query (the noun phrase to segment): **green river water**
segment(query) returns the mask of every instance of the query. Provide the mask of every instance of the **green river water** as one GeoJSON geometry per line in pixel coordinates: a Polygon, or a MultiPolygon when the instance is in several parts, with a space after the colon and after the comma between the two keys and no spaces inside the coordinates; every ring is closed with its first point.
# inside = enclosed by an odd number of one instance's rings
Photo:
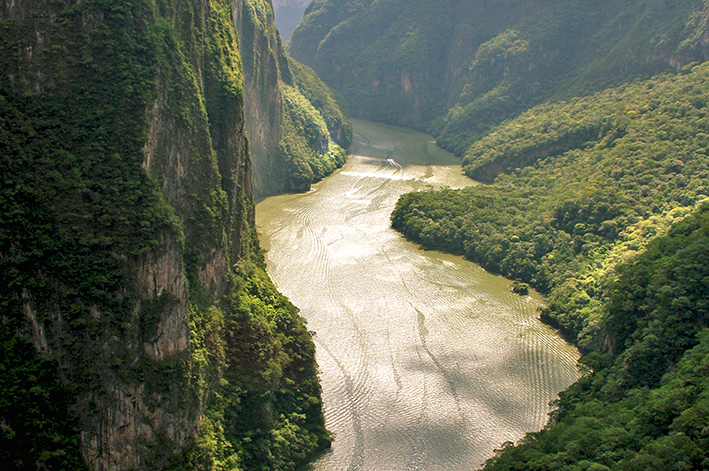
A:
{"type": "Polygon", "coordinates": [[[461,174],[460,160],[439,148],[428,134],[354,119],[354,140],[346,166],[305,193],[269,197],[257,205],[256,215],[270,275],[280,290],[301,310],[315,336],[327,427],[335,436],[334,446],[309,469],[320,470],[443,470],[448,471],[477,469],[504,441],[521,439],[525,432],[543,428],[551,401],[577,378],[577,351],[539,321],[536,310],[543,302],[536,293],[524,297],[511,293],[511,282],[457,256],[422,250],[391,229],[389,218],[398,197],[405,192],[443,186],[457,188],[474,184],[461,174]]]}

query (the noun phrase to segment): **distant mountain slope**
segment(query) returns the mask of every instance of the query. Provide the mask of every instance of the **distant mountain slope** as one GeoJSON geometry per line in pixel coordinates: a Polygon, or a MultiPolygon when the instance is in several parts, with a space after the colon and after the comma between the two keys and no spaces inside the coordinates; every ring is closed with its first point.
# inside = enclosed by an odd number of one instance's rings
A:
{"type": "Polygon", "coordinates": [[[282,39],[284,42],[288,41],[297,25],[303,17],[304,11],[310,2],[309,0],[274,0],[273,3],[275,15],[275,21],[282,39]]]}
{"type": "Polygon", "coordinates": [[[310,66],[330,85],[342,93],[349,102],[352,115],[429,130],[438,138],[440,145],[461,155],[472,141],[503,120],[543,101],[581,95],[665,71],[677,71],[689,64],[706,60],[709,50],[708,8],[705,0],[672,1],[652,0],[616,1],[586,0],[510,0],[505,2],[449,0],[433,2],[426,0],[315,0],[308,8],[288,47],[293,57],[310,66]]]}
{"type": "Polygon", "coordinates": [[[246,128],[249,137],[253,168],[252,176],[255,195],[262,196],[292,190],[304,190],[345,162],[345,149],[352,139],[350,126],[329,88],[307,68],[294,63],[285,53],[274,19],[274,11],[270,0],[235,0],[237,25],[243,62],[245,97],[246,128]]]}

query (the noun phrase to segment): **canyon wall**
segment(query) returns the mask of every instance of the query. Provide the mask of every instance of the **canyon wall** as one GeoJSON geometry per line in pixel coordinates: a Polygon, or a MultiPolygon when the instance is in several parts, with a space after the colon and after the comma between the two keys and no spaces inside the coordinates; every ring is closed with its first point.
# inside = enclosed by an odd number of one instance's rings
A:
{"type": "MultiPolygon", "coordinates": [[[[254,226],[251,167],[244,111],[244,87],[236,27],[241,7],[224,0],[33,1],[15,0],[0,5],[0,108],[0,169],[0,242],[3,379],[11,383],[0,396],[1,461],[13,469],[88,469],[100,471],[174,469],[238,469],[264,465],[274,469],[291,469],[329,442],[323,423],[312,341],[296,309],[277,293],[266,276],[254,226]],[[257,386],[249,377],[269,370],[269,383],[257,386]],[[292,444],[275,443],[284,428],[295,437],[292,444]],[[258,336],[232,334],[259,324],[258,336]],[[284,325],[265,318],[277,312],[284,325]],[[255,418],[247,408],[263,411],[255,418]],[[270,358],[266,365],[254,358],[270,358]]],[[[279,71],[262,56],[253,65],[264,72],[264,83],[277,83],[279,71]]],[[[264,140],[279,129],[269,126],[264,131],[264,140]]]]}

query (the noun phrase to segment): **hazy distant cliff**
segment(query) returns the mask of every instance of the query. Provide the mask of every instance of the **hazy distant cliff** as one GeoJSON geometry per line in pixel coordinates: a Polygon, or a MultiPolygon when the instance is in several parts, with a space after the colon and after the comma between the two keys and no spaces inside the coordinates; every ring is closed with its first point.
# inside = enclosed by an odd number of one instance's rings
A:
{"type": "Polygon", "coordinates": [[[289,51],[294,58],[314,68],[323,80],[344,95],[350,102],[352,115],[426,129],[434,133],[442,146],[461,155],[470,143],[502,120],[543,101],[585,94],[664,71],[677,71],[687,64],[705,60],[709,53],[708,9],[703,1],[665,2],[646,0],[622,1],[559,1],[513,0],[504,2],[448,0],[433,2],[425,0],[316,0],[309,5],[289,44],[289,51]]]}
{"type": "Polygon", "coordinates": [[[328,88],[315,75],[298,65],[291,68],[274,21],[274,12],[270,0],[236,0],[234,4],[244,67],[246,127],[250,138],[253,167],[254,192],[259,196],[291,190],[303,190],[344,163],[344,148],[349,145],[351,138],[350,126],[328,88]]]}
{"type": "Polygon", "coordinates": [[[283,41],[288,41],[297,25],[302,18],[305,9],[311,1],[308,0],[276,0],[273,2],[276,18],[276,24],[283,41]]]}
{"type": "Polygon", "coordinates": [[[273,288],[264,272],[254,229],[250,163],[244,116],[244,87],[233,6],[228,1],[100,0],[54,2],[17,0],[0,6],[0,220],[0,322],[0,378],[5,386],[0,394],[0,461],[5,469],[74,469],[111,470],[292,468],[329,442],[322,419],[313,344],[295,308],[273,288]],[[291,439],[285,446],[278,438],[285,432],[291,439]]]}

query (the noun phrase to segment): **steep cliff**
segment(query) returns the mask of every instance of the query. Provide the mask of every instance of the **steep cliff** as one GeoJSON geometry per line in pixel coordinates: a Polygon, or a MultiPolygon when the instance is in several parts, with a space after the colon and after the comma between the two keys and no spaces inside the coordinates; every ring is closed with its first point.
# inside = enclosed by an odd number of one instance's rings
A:
{"type": "Polygon", "coordinates": [[[42,1],[14,0],[0,5],[0,170],[0,319],[2,323],[0,375],[10,386],[0,391],[0,458],[4,469],[80,469],[105,470],[250,468],[292,469],[314,450],[329,444],[322,417],[312,341],[295,308],[273,288],[264,272],[255,232],[248,145],[244,128],[244,91],[233,6],[226,0],[128,0],[42,1]]]}
{"type": "Polygon", "coordinates": [[[243,61],[245,90],[246,127],[250,138],[253,169],[254,194],[261,196],[291,190],[307,190],[315,182],[343,164],[345,156],[343,149],[350,145],[351,137],[350,126],[328,88],[313,74],[300,65],[291,68],[291,61],[285,53],[274,20],[273,6],[269,0],[238,0],[234,2],[243,61]]]}
{"type": "Polygon", "coordinates": [[[448,0],[437,2],[422,0],[316,0],[307,9],[289,44],[289,51],[294,58],[312,67],[324,81],[344,95],[351,105],[351,115],[429,130],[437,137],[440,145],[462,156],[470,143],[507,118],[544,101],[586,94],[662,72],[678,72],[686,65],[709,58],[709,39],[706,20],[709,9],[705,1],[695,0],[683,2],[646,0],[616,1],[509,0],[505,2],[448,0]]]}

